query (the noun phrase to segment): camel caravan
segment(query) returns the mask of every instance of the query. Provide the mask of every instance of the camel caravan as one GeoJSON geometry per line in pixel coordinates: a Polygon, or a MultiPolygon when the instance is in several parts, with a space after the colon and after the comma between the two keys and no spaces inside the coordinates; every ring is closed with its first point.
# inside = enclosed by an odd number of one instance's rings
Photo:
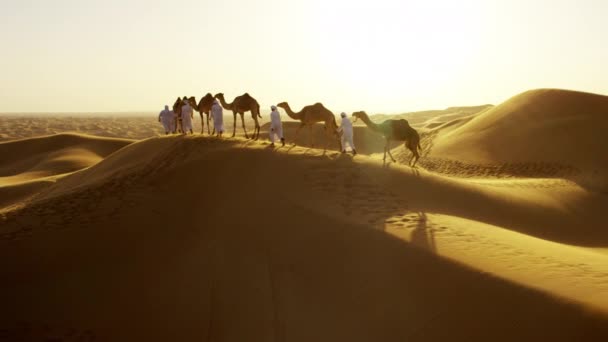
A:
{"type": "MultiPolygon", "coordinates": [[[[214,95],[208,93],[197,103],[196,98],[184,96],[175,100],[171,111],[167,105],[164,110],[160,112],[158,119],[164,126],[165,134],[193,134],[193,121],[195,111],[199,113],[201,120],[201,134],[204,134],[206,121],[208,135],[222,137],[224,132],[223,121],[223,109],[232,111],[233,117],[233,128],[232,137],[236,135],[237,114],[240,115],[243,130],[246,138],[255,140],[259,140],[260,126],[258,119],[262,119],[259,102],[248,93],[235,97],[231,103],[226,102],[224,94],[218,93],[214,95]],[[244,117],[246,112],[250,112],[255,124],[253,133],[250,137],[247,131],[244,117]],[[213,120],[213,128],[209,123],[213,120]]],[[[274,148],[275,137],[279,138],[284,147],[285,141],[283,134],[281,118],[278,108],[282,108],[290,118],[300,122],[295,134],[293,144],[296,146],[301,128],[308,127],[310,142],[310,146],[314,147],[312,128],[317,123],[323,123],[326,136],[324,149],[327,149],[329,142],[335,139],[342,153],[346,153],[347,144],[352,152],[356,156],[356,151],[353,140],[353,125],[345,112],[341,113],[341,123],[339,127],[333,113],[321,104],[317,103],[303,107],[299,112],[294,112],[286,101],[271,106],[269,136],[271,144],[274,148]]],[[[419,150],[421,150],[419,133],[404,119],[390,119],[378,124],[372,121],[364,110],[352,113],[353,121],[362,120],[368,128],[384,137],[385,141],[383,161],[385,162],[387,153],[393,162],[397,162],[390,152],[390,146],[393,141],[404,141],[404,147],[413,153],[408,163],[413,168],[420,157],[419,150]]]]}

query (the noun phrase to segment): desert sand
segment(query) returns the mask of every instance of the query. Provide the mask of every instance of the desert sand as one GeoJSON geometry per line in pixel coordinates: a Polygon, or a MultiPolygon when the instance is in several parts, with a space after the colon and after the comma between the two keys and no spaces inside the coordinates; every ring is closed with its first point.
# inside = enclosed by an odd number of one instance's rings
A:
{"type": "MultiPolygon", "coordinates": [[[[608,339],[608,234],[605,211],[608,206],[608,135],[608,96],[544,88],[520,94],[497,106],[460,107],[404,115],[421,134],[423,155],[416,170],[405,165],[409,156],[400,143],[393,148],[397,163],[382,163],[383,140],[360,123],[355,128],[355,143],[361,155],[350,155],[311,147],[307,130],[300,133],[298,146],[269,148],[267,125],[262,126],[261,140],[173,135],[160,137],[160,126],[130,127],[150,118],[90,122],[90,130],[11,129],[13,117],[0,119],[4,142],[0,142],[0,338],[5,340],[312,341],[604,341],[608,339]]],[[[289,144],[299,123],[284,122],[285,135],[289,144]]],[[[324,146],[322,125],[314,128],[314,146],[324,146]]],[[[32,122],[45,127],[58,118],[31,118],[32,122]]]]}

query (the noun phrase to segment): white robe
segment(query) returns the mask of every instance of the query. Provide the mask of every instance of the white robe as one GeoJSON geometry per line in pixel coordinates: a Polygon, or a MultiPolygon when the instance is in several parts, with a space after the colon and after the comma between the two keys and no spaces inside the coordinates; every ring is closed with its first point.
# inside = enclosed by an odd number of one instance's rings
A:
{"type": "Polygon", "coordinates": [[[192,107],[188,104],[182,106],[181,110],[182,128],[183,132],[186,133],[193,130],[193,126],[192,121],[193,111],[192,107]]]}
{"type": "Polygon", "coordinates": [[[219,133],[224,131],[223,124],[223,111],[222,107],[218,104],[214,104],[211,109],[211,114],[213,118],[214,124],[214,128],[215,132],[219,134],[219,133]]]}
{"type": "Polygon", "coordinates": [[[346,143],[348,143],[354,152],[355,148],[353,140],[353,127],[351,121],[347,118],[349,117],[344,117],[341,122],[342,138],[341,136],[342,144],[342,149],[346,151],[346,143]]]}
{"type": "Polygon", "coordinates": [[[271,121],[269,133],[270,140],[273,144],[275,140],[275,136],[278,136],[279,139],[283,139],[283,132],[281,119],[278,110],[275,110],[271,112],[270,117],[271,121]]]}
{"type": "Polygon", "coordinates": [[[166,109],[162,111],[161,111],[159,115],[160,120],[165,130],[165,132],[173,132],[175,129],[174,125],[175,123],[175,113],[171,110],[166,109]]]}

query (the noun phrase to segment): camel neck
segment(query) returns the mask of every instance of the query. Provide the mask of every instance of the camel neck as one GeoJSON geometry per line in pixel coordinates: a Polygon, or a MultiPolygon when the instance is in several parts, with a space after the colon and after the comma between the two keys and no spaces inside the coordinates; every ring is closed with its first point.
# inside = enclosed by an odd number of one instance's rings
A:
{"type": "Polygon", "coordinates": [[[360,116],[361,120],[371,129],[375,131],[380,131],[380,129],[378,125],[370,120],[366,113],[365,115],[360,116]]]}
{"type": "Polygon", "coordinates": [[[221,104],[224,109],[231,110],[232,108],[232,104],[234,103],[227,104],[229,103],[226,103],[224,96],[223,96],[218,97],[218,98],[221,104]]]}
{"type": "Polygon", "coordinates": [[[300,113],[296,113],[291,110],[290,106],[286,103],[284,108],[287,115],[291,118],[295,120],[300,120],[301,116],[300,113]]]}

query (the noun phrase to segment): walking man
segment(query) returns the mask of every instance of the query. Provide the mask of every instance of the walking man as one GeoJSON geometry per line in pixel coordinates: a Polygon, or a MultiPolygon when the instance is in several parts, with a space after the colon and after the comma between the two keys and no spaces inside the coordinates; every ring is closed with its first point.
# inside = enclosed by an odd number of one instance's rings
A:
{"type": "Polygon", "coordinates": [[[182,131],[185,135],[189,130],[190,134],[193,134],[193,127],[192,123],[193,115],[193,109],[190,105],[188,100],[184,100],[181,109],[181,113],[182,131]]]}
{"type": "Polygon", "coordinates": [[[211,114],[214,122],[214,131],[217,133],[218,137],[222,137],[223,131],[223,110],[219,103],[217,99],[215,99],[212,106],[211,110],[211,114]]]}
{"type": "Polygon", "coordinates": [[[275,136],[278,137],[281,141],[282,146],[285,146],[285,140],[283,134],[282,124],[280,114],[276,106],[272,104],[271,108],[271,112],[270,117],[271,121],[269,134],[271,143],[270,147],[274,147],[275,136]]]}
{"type": "Polygon", "coordinates": [[[346,153],[346,142],[350,145],[353,155],[357,154],[354,144],[353,139],[353,128],[352,123],[347,116],[345,112],[342,112],[341,115],[342,121],[341,119],[341,124],[342,138],[341,136],[342,142],[342,149],[343,147],[342,153],[346,153]]]}
{"type": "Polygon", "coordinates": [[[170,132],[174,132],[175,114],[171,109],[170,111],[168,105],[165,105],[165,109],[160,112],[158,119],[159,122],[161,122],[165,130],[167,136],[170,132]]]}

